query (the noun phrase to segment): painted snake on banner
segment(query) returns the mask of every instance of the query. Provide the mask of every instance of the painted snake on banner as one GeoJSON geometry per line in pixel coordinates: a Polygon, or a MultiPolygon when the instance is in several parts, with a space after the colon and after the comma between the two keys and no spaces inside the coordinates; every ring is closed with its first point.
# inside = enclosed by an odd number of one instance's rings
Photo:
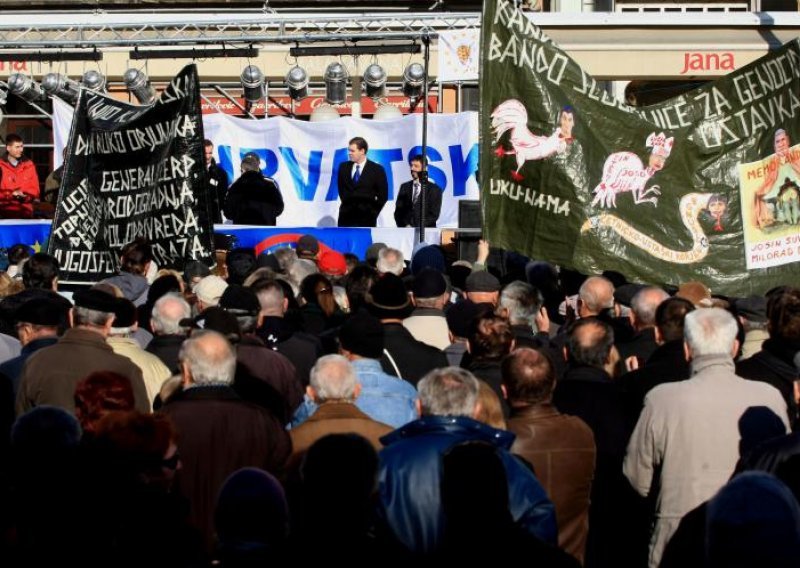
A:
{"type": "Polygon", "coordinates": [[[698,219],[700,212],[705,209],[712,194],[708,193],[689,193],[682,197],[679,206],[680,215],[684,225],[691,235],[693,240],[693,247],[686,251],[678,251],[670,249],[631,226],[628,222],[615,215],[605,213],[588,218],[583,224],[581,228],[582,233],[603,227],[610,228],[628,242],[642,249],[655,258],[668,262],[678,264],[690,264],[698,262],[707,256],[709,249],[708,239],[703,230],[698,219]]]}

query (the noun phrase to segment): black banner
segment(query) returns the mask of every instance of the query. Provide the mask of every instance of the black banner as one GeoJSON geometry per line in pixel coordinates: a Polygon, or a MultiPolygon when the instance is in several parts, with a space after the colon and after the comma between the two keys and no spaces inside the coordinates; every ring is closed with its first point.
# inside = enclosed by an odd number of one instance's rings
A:
{"type": "Polygon", "coordinates": [[[211,265],[213,253],[213,220],[210,213],[203,149],[203,131],[197,70],[195,65],[188,65],[174,78],[152,106],[134,106],[91,91],[83,91],[76,107],[70,135],[62,185],[51,232],[48,251],[59,260],[62,280],[96,281],[117,273],[120,248],[138,237],[144,237],[151,243],[156,263],[161,267],[181,269],[187,260],[199,260],[211,265]]]}

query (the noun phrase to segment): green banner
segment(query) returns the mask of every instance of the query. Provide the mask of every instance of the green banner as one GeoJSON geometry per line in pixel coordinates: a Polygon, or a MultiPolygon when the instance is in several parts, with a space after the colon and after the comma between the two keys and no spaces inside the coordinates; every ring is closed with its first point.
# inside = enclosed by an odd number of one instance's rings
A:
{"type": "Polygon", "coordinates": [[[800,44],[797,39],[725,77],[660,104],[634,108],[612,97],[543,33],[512,1],[484,2],[481,74],[481,145],[480,178],[485,237],[494,245],[591,274],[613,269],[638,282],[673,285],[699,279],[717,293],[734,295],[761,294],[775,286],[797,282],[800,268],[800,146],[800,44]]]}

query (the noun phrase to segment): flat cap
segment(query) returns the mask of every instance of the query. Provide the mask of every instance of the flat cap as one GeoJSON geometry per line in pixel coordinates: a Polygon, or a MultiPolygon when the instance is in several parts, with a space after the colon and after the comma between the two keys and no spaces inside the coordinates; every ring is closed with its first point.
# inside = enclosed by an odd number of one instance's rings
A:
{"type": "Polygon", "coordinates": [[[467,278],[465,284],[465,292],[495,292],[500,290],[500,283],[498,279],[487,271],[480,270],[482,271],[473,271],[467,278]]]}
{"type": "Polygon", "coordinates": [[[90,289],[76,291],[73,295],[73,299],[75,306],[112,314],[114,314],[117,305],[116,298],[102,291],[90,289]]]}

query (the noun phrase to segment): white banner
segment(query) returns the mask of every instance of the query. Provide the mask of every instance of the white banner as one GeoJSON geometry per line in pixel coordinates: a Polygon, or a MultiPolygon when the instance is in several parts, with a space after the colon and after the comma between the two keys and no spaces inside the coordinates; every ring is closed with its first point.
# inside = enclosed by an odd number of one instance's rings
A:
{"type": "MultiPolygon", "coordinates": [[[[339,207],[336,176],[339,164],[347,160],[347,143],[354,136],[364,137],[369,145],[368,158],[381,164],[386,171],[389,184],[389,199],[378,220],[378,227],[394,227],[395,198],[401,184],[410,180],[408,158],[421,152],[422,116],[417,114],[386,122],[345,117],[329,122],[314,123],[280,117],[259,120],[243,119],[222,114],[210,114],[203,117],[205,137],[214,142],[216,162],[227,171],[232,182],[239,176],[241,159],[247,152],[254,152],[261,156],[263,173],[279,182],[285,205],[284,213],[278,218],[278,226],[335,226],[339,207]]],[[[478,113],[430,114],[428,118],[428,154],[430,179],[444,189],[441,210],[437,227],[457,227],[459,199],[479,199],[475,174],[478,167],[478,113]]],[[[61,152],[68,139],[72,108],[57,102],[54,106],[54,142],[57,168],[61,162],[61,152]]]]}
{"type": "Polygon", "coordinates": [[[479,60],[480,31],[476,29],[467,29],[465,30],[451,30],[439,32],[438,43],[438,72],[437,79],[440,83],[450,81],[477,81],[479,74],[479,60]]]}

